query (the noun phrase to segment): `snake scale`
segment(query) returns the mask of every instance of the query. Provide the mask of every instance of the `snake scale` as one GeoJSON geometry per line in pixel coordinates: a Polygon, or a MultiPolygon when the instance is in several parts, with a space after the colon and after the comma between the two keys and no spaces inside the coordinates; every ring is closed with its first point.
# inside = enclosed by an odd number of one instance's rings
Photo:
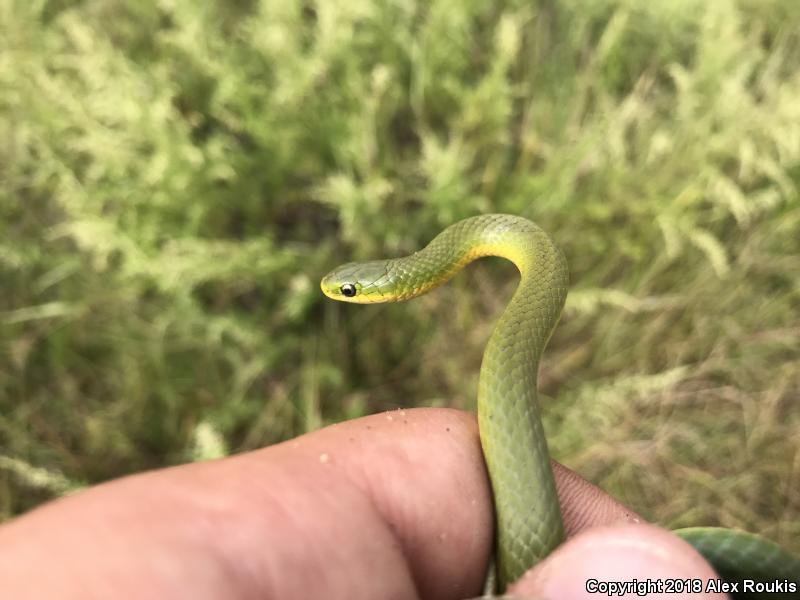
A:
{"type": "MultiPolygon", "coordinates": [[[[491,482],[496,518],[496,586],[499,593],[564,541],[564,529],[537,399],[537,376],[540,357],[562,311],[568,288],[568,267],[562,252],[542,229],[527,219],[513,215],[491,214],[464,219],[445,229],[423,249],[407,257],[344,264],[326,275],[320,284],[324,294],[332,299],[354,303],[375,303],[407,300],[427,292],[449,280],[466,265],[479,257],[498,256],[511,260],[522,275],[517,290],[496,324],[482,357],[477,404],[480,439],[491,482]]],[[[748,578],[758,581],[786,580],[797,582],[800,577],[800,560],[770,541],[743,531],[712,527],[697,527],[674,531],[702,553],[722,577],[738,580],[748,578]]],[[[778,595],[766,594],[774,600],[778,595]]]]}

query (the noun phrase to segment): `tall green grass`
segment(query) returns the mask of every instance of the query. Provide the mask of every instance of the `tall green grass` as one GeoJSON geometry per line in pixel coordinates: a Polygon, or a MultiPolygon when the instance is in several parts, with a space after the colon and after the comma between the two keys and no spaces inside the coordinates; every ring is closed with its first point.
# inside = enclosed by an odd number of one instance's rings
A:
{"type": "Polygon", "coordinates": [[[800,54],[800,4],[788,1],[460,0],[404,0],[191,2],[187,0],[0,0],[0,516],[9,517],[70,489],[142,469],[251,449],[369,411],[412,405],[473,406],[481,352],[494,320],[515,285],[513,267],[487,260],[444,289],[408,305],[354,308],[325,301],[316,287],[319,277],[339,262],[412,252],[456,219],[484,212],[512,212],[532,218],[552,233],[567,254],[572,273],[572,293],[541,370],[554,456],[649,517],[667,525],[719,524],[759,531],[794,549],[800,549],[800,54]]]}

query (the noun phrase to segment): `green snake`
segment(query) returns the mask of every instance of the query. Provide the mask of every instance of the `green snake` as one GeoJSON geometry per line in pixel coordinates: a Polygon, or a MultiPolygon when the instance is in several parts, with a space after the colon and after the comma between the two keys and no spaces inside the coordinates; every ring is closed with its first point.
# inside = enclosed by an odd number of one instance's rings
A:
{"type": "MultiPolygon", "coordinates": [[[[422,250],[402,258],[343,264],[321,279],[321,290],[331,299],[354,303],[380,303],[412,299],[446,282],[470,262],[483,256],[498,256],[511,260],[522,275],[517,290],[497,323],[485,349],[480,372],[477,404],[480,439],[491,483],[496,515],[495,567],[496,591],[500,592],[564,541],[564,528],[537,399],[537,378],[539,361],[546,344],[559,319],[568,291],[568,270],[565,257],[549,236],[533,222],[517,216],[494,214],[467,218],[446,228],[422,250]]],[[[772,542],[747,532],[713,527],[696,527],[674,531],[701,552],[722,577],[738,580],[747,578],[759,581],[785,580],[797,582],[800,575],[800,560],[772,542]]]]}

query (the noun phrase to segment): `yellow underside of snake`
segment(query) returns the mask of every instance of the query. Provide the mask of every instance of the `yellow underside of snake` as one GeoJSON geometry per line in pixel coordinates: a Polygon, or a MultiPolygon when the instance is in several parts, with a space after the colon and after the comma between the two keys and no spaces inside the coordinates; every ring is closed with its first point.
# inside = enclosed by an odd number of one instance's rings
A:
{"type": "MultiPolygon", "coordinates": [[[[341,265],[323,278],[320,286],[325,295],[336,300],[355,303],[373,303],[399,301],[414,298],[446,282],[471,261],[484,256],[500,256],[513,261],[522,276],[515,294],[499,319],[484,352],[479,378],[478,417],[481,443],[492,486],[496,518],[496,579],[499,592],[557,547],[564,540],[564,530],[537,399],[537,376],[540,357],[562,311],[568,288],[568,266],[561,251],[541,228],[522,217],[494,214],[465,219],[445,229],[422,250],[406,257],[341,265]]],[[[675,531],[703,554],[724,578],[795,581],[800,575],[800,560],[764,538],[741,531],[710,527],[699,527],[675,531]]]]}

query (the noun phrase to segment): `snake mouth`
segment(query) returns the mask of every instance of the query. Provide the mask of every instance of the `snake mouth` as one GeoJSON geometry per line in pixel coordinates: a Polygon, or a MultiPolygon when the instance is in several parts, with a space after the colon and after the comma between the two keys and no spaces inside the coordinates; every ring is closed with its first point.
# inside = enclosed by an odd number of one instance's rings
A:
{"type": "Polygon", "coordinates": [[[392,295],[386,295],[375,289],[366,288],[362,286],[357,286],[357,292],[354,296],[349,296],[342,292],[342,285],[338,285],[334,283],[326,282],[323,280],[320,286],[324,295],[334,300],[347,303],[356,304],[374,304],[392,302],[398,301],[398,298],[392,295]]]}

